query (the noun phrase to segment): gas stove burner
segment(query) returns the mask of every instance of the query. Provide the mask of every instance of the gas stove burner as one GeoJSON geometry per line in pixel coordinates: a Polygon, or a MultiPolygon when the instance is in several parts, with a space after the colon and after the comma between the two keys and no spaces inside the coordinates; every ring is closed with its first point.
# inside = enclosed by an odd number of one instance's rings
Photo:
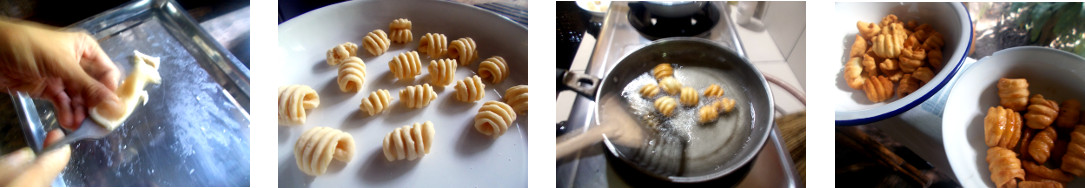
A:
{"type": "Polygon", "coordinates": [[[700,11],[688,17],[678,18],[672,18],[651,14],[643,3],[638,2],[636,3],[629,3],[629,14],[628,16],[630,24],[641,34],[647,38],[653,40],[670,37],[708,37],[709,31],[717,25],[721,16],[718,8],[714,5],[710,3],[703,6],[700,11]]]}

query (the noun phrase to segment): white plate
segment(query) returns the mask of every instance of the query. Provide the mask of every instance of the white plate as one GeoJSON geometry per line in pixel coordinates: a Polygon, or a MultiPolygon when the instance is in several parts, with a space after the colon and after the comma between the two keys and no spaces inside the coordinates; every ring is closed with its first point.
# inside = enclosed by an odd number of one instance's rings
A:
{"type": "MultiPolygon", "coordinates": [[[[279,187],[527,187],[527,115],[521,115],[507,133],[495,140],[480,134],[472,126],[474,116],[485,101],[500,100],[507,88],[527,83],[528,39],[526,28],[495,14],[473,7],[449,2],[431,1],[351,1],[332,5],[306,13],[280,25],[277,56],[279,61],[267,63],[268,72],[277,72],[271,81],[278,85],[301,84],[309,85],[319,93],[321,102],[319,107],[309,112],[308,124],[299,126],[280,126],[278,135],[279,187]],[[462,37],[471,37],[477,42],[480,58],[469,66],[457,67],[456,80],[475,75],[479,62],[494,55],[503,56],[509,63],[511,76],[499,84],[487,84],[485,98],[478,103],[466,103],[455,100],[453,87],[436,87],[439,97],[426,108],[411,110],[399,101],[398,91],[407,86],[428,82],[428,74],[426,70],[413,82],[397,81],[389,71],[387,63],[397,54],[417,49],[420,36],[429,32],[446,34],[449,42],[462,37]],[[388,30],[389,23],[395,18],[409,18],[413,24],[414,41],[408,44],[393,44],[385,54],[375,57],[363,49],[359,49],[359,56],[365,61],[368,74],[362,90],[358,94],[340,92],[336,81],[337,71],[325,63],[326,50],[347,41],[361,45],[363,37],[374,29],[388,30]],[[294,143],[302,132],[317,126],[333,127],[351,133],[356,141],[356,154],[349,164],[333,162],[326,175],[311,178],[298,170],[293,153],[294,143]],[[431,121],[435,124],[436,136],[431,152],[420,160],[387,162],[383,156],[381,143],[386,134],[398,127],[423,121],[431,121]],[[377,89],[388,89],[396,99],[388,112],[372,117],[359,110],[360,101],[377,89]]],[[[424,67],[432,59],[421,53],[424,67]]]]}
{"type": "Polygon", "coordinates": [[[925,101],[942,88],[958,70],[966,57],[968,49],[971,45],[971,21],[968,13],[961,3],[837,3],[835,9],[835,16],[832,28],[835,28],[835,37],[841,40],[839,48],[827,48],[830,54],[839,55],[841,59],[823,64],[838,72],[834,76],[835,87],[829,89],[835,105],[835,117],[837,125],[859,125],[873,122],[895,116],[908,110],[925,101]],[[944,35],[946,44],[943,50],[945,61],[944,66],[929,83],[924,85],[911,94],[902,98],[890,100],[891,102],[874,103],[869,101],[863,91],[850,88],[843,79],[843,65],[847,60],[848,53],[858,31],[856,25],[856,21],[877,22],[890,13],[897,15],[901,20],[914,20],[919,23],[928,23],[944,35]]]}
{"type": "MultiPolygon", "coordinates": [[[[988,108],[999,105],[996,84],[1001,77],[1028,78],[1030,94],[1041,94],[1046,98],[1061,102],[1074,96],[1079,100],[1085,100],[1085,87],[1079,87],[1085,84],[1085,59],[1069,53],[1053,49],[1038,47],[1016,47],[997,52],[980,60],[962,73],[963,74],[954,85],[949,95],[943,116],[942,136],[947,157],[958,180],[965,187],[994,187],[991,181],[986,158],[986,152],[989,147],[985,146],[983,120],[988,108]]],[[[1067,187],[1085,187],[1085,181],[1079,178],[1067,187]]]]}

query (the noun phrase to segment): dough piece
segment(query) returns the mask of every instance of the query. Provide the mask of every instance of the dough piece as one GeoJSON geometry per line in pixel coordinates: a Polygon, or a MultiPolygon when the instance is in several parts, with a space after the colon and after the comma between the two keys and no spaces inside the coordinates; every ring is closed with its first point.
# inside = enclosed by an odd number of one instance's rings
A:
{"type": "Polygon", "coordinates": [[[896,23],[901,23],[901,22],[895,14],[890,14],[884,17],[883,18],[880,23],[881,26],[884,26],[896,23]]]}
{"type": "Polygon", "coordinates": [[[474,121],[474,126],[476,130],[484,135],[490,136],[495,139],[504,134],[513,123],[517,117],[516,113],[510,105],[499,101],[488,101],[479,109],[474,121]]]}
{"type": "Polygon", "coordinates": [[[849,57],[860,57],[866,52],[867,48],[867,44],[866,40],[861,36],[863,35],[856,35],[855,39],[851,47],[851,49],[849,57]]]}
{"type": "Polygon", "coordinates": [[[898,62],[893,59],[886,59],[880,63],[878,63],[878,68],[884,73],[895,72],[899,72],[900,70],[900,66],[898,62]]]}
{"type": "Polygon", "coordinates": [[[935,51],[940,51],[945,44],[942,34],[936,31],[933,31],[928,38],[924,41],[922,45],[923,45],[925,49],[935,51]]]}
{"type": "Polygon", "coordinates": [[[656,66],[652,69],[652,73],[654,77],[658,80],[662,80],[664,78],[673,76],[673,67],[668,63],[661,63],[656,66]]]}
{"type": "Polygon", "coordinates": [[[399,91],[400,96],[400,100],[405,102],[408,107],[413,109],[420,108],[427,106],[429,103],[437,98],[437,94],[429,84],[425,84],[421,85],[417,85],[409,86],[399,91]]]}
{"type": "Polygon", "coordinates": [[[868,99],[873,102],[881,102],[886,101],[892,98],[893,94],[893,83],[887,78],[883,76],[878,76],[875,78],[871,78],[866,82],[864,86],[864,90],[868,99]]]}
{"type": "Polygon", "coordinates": [[[278,115],[279,123],[285,125],[298,125],[305,124],[307,117],[306,111],[318,107],[320,103],[318,93],[310,87],[305,85],[289,85],[285,86],[279,87],[278,92],[278,115]]]}
{"type": "Polygon", "coordinates": [[[924,60],[926,59],[926,51],[923,49],[913,49],[907,48],[902,50],[901,49],[901,53],[899,57],[900,65],[901,70],[905,72],[905,73],[909,73],[913,72],[918,68],[925,64],[924,60]]]}
{"type": "Polygon", "coordinates": [[[360,58],[356,57],[351,57],[341,62],[338,66],[338,75],[337,80],[339,87],[342,92],[346,92],[357,93],[361,89],[365,82],[366,72],[366,67],[364,63],[360,58]]]}
{"type": "Polygon", "coordinates": [[[1033,162],[1023,162],[1022,165],[1026,172],[1026,176],[1037,176],[1041,178],[1066,183],[1072,181],[1075,177],[1066,173],[1059,169],[1050,169],[1040,164],[1033,162]]]}
{"type": "Polygon", "coordinates": [[[351,160],[355,153],[355,143],[353,137],[348,133],[333,128],[323,127],[314,127],[304,132],[298,139],[295,144],[294,153],[298,167],[303,172],[311,176],[317,176],[325,174],[328,167],[333,159],[342,162],[347,163],[351,160]]]}
{"type": "Polygon", "coordinates": [[[677,94],[682,87],[682,84],[679,82],[673,77],[665,77],[659,81],[659,86],[666,92],[670,95],[672,95],[677,94]]]}
{"type": "Polygon", "coordinates": [[[901,79],[896,90],[896,95],[900,98],[902,98],[914,92],[920,87],[919,83],[920,81],[915,79],[909,74],[904,74],[904,75],[901,79]]]}
{"type": "Polygon", "coordinates": [[[677,104],[674,99],[669,96],[664,96],[659,98],[654,101],[654,107],[662,114],[667,117],[669,117],[674,114],[673,113],[677,105],[677,104]]]}
{"type": "Polygon", "coordinates": [[[360,106],[359,107],[361,110],[367,112],[371,116],[382,112],[389,107],[391,102],[392,98],[388,90],[383,89],[379,89],[376,91],[371,92],[367,98],[363,98],[360,106]]]}
{"type": "Polygon", "coordinates": [[[719,105],[718,101],[715,103],[710,104],[712,105],[706,105],[701,107],[698,112],[698,118],[699,116],[698,122],[702,124],[714,121],[718,119],[719,113],[717,105],[718,103],[719,105]]]}
{"type": "Polygon", "coordinates": [[[504,58],[499,56],[493,56],[481,62],[478,71],[479,76],[484,79],[492,83],[498,83],[502,82],[506,78],[507,78],[509,73],[508,66],[504,58]]]}
{"type": "Polygon", "coordinates": [[[1021,135],[1023,122],[1020,115],[1016,112],[1001,106],[989,108],[984,120],[984,133],[986,145],[990,147],[998,147],[1013,148],[1017,145],[1021,135]]]}
{"type": "MultiPolygon", "coordinates": [[[[444,56],[448,51],[448,45],[446,36],[444,34],[432,33],[427,33],[421,37],[418,49],[418,51],[427,54],[431,58],[440,58],[444,56]]],[[[459,62],[462,64],[465,62],[459,62]]]]}
{"type": "Polygon", "coordinates": [[[871,39],[873,44],[872,48],[876,54],[880,57],[885,58],[895,58],[899,56],[903,48],[903,44],[907,36],[903,28],[900,24],[890,24],[888,28],[882,31],[882,33],[871,39]]]}
{"type": "Polygon", "coordinates": [[[705,89],[704,94],[705,97],[716,98],[722,97],[725,93],[721,86],[717,84],[710,84],[710,86],[709,86],[705,89]]]}
{"type": "Polygon", "coordinates": [[[885,73],[888,75],[887,77],[890,81],[895,82],[897,82],[901,80],[902,77],[903,79],[904,73],[901,71],[894,71],[896,72],[885,73]]]}
{"type": "Polygon", "coordinates": [[[1070,134],[1070,142],[1067,148],[1067,153],[1063,155],[1061,167],[1060,169],[1070,174],[1077,176],[1081,176],[1085,175],[1085,126],[1078,124],[1070,134]]]}
{"type": "Polygon", "coordinates": [[[716,110],[728,113],[732,112],[735,107],[735,102],[733,99],[727,98],[723,98],[718,101],[714,102],[712,105],[717,107],[718,109],[716,110]]]}
{"type": "Polygon", "coordinates": [[[397,18],[399,19],[395,19],[390,23],[389,28],[391,30],[399,30],[404,29],[408,30],[412,29],[413,26],[411,21],[405,18],[397,18]]]}
{"type": "Polygon", "coordinates": [[[133,51],[134,55],[132,61],[134,65],[131,72],[117,88],[114,92],[120,100],[123,107],[122,111],[118,113],[109,113],[108,109],[103,109],[104,105],[99,105],[90,110],[90,118],[108,130],[113,130],[127,119],[139,104],[146,104],[149,98],[148,92],[145,90],[145,86],[149,83],[157,84],[161,82],[161,77],[158,71],[160,58],[146,55],[138,51],[133,51]],[[103,115],[98,111],[106,111],[103,115]]]}
{"type": "Polygon", "coordinates": [[[1018,151],[1016,151],[1018,154],[1020,159],[1031,159],[1032,157],[1029,153],[1029,146],[1033,137],[1034,134],[1039,133],[1039,131],[1033,131],[1025,129],[1023,129],[1018,143],[1016,144],[1020,147],[1017,147],[1018,151]]]}
{"type": "Polygon", "coordinates": [[[859,31],[859,33],[863,38],[868,39],[872,38],[878,34],[881,33],[881,28],[879,25],[872,23],[868,22],[858,21],[856,24],[859,31]]]}
{"type": "Polygon", "coordinates": [[[681,89],[680,94],[680,102],[685,106],[696,106],[699,102],[699,96],[696,90],[691,87],[685,87],[681,89]]]}
{"type": "Polygon", "coordinates": [[[1026,124],[1029,128],[1038,129],[1043,129],[1051,125],[1054,121],[1058,114],[1059,108],[1058,104],[1055,101],[1044,99],[1043,95],[1037,94],[1030,98],[1030,104],[1028,107],[1028,112],[1024,116],[1026,124]]]}
{"type": "Polygon", "coordinates": [[[863,72],[862,68],[859,63],[861,58],[857,57],[853,57],[846,63],[844,76],[848,86],[854,89],[862,89],[862,88],[866,81],[862,74],[863,72]]]}
{"type": "Polygon", "coordinates": [[[988,163],[991,174],[990,177],[996,187],[1002,188],[1003,187],[1014,187],[1018,180],[1024,180],[1025,172],[1021,166],[1021,162],[1013,151],[1002,147],[993,147],[989,149],[988,148],[986,160],[988,163]]]}
{"type": "Polygon", "coordinates": [[[485,95],[485,86],[486,86],[478,75],[474,75],[474,76],[466,78],[457,82],[455,89],[456,91],[455,96],[457,100],[465,102],[473,102],[481,100],[485,95]]]}
{"type": "Polygon", "coordinates": [[[861,64],[863,68],[863,72],[865,77],[873,77],[877,76],[877,68],[874,57],[870,55],[864,55],[863,62],[862,60],[861,64]]]}
{"type": "Polygon", "coordinates": [[[1001,106],[1017,111],[1021,111],[1025,110],[1028,104],[1028,95],[1029,97],[1028,83],[1026,79],[1013,79],[1001,78],[997,84],[998,91],[1001,106]]]}
{"type": "Polygon", "coordinates": [[[1058,116],[1056,120],[1056,125],[1060,128],[1066,130],[1073,128],[1077,123],[1080,119],[1081,111],[1080,112],[1081,104],[1078,100],[1074,99],[1069,99],[1062,102],[1060,108],[1058,116]]]}
{"type": "Polygon", "coordinates": [[[393,60],[389,61],[389,66],[390,70],[397,79],[404,80],[413,80],[415,76],[420,75],[421,73],[421,61],[416,51],[411,51],[398,54],[393,60]]]}
{"type": "Polygon", "coordinates": [[[377,29],[367,34],[367,35],[364,39],[363,46],[369,53],[375,56],[381,55],[388,50],[391,41],[388,36],[383,30],[377,29]]]}
{"type": "Polygon", "coordinates": [[[943,55],[941,51],[939,50],[932,50],[927,52],[927,61],[931,66],[937,70],[937,69],[941,69],[943,64],[943,55]]]}
{"type": "Polygon", "coordinates": [[[922,81],[922,83],[928,83],[935,76],[933,72],[930,68],[926,67],[918,67],[913,73],[912,71],[911,77],[916,79],[920,81],[922,81]]]}
{"type": "Polygon", "coordinates": [[[326,64],[333,66],[338,65],[341,61],[346,59],[350,57],[357,56],[357,52],[358,46],[355,44],[350,42],[346,42],[332,48],[328,50],[326,60],[326,64]]]}
{"type": "Polygon", "coordinates": [[[428,67],[430,82],[437,86],[443,87],[452,84],[454,81],[457,64],[456,60],[452,59],[440,59],[436,60],[432,60],[429,64],[428,67]]]}
{"type": "Polygon", "coordinates": [[[1047,181],[1020,181],[1018,185],[1019,188],[1063,188],[1064,186],[1063,184],[1059,182],[1047,181]]]}
{"type": "MultiPolygon", "coordinates": [[[[478,59],[477,45],[473,39],[469,37],[460,38],[451,42],[448,48],[449,57],[453,59],[457,59],[462,66],[467,66],[472,64],[474,60],[478,59]]],[[[505,62],[502,58],[501,63],[505,62]]]]}
{"type": "Polygon", "coordinates": [[[1057,137],[1054,127],[1048,127],[1041,131],[1034,136],[1029,144],[1028,148],[1028,152],[1031,157],[1036,161],[1042,164],[1046,162],[1050,156],[1052,148],[1057,137]]]}
{"type": "Polygon", "coordinates": [[[639,92],[643,98],[649,99],[654,97],[659,94],[659,89],[658,85],[650,83],[643,86],[639,89],[639,92]]]}
{"type": "Polygon", "coordinates": [[[435,130],[431,121],[427,121],[423,123],[416,123],[412,125],[408,125],[398,128],[387,134],[383,142],[382,149],[387,161],[404,160],[402,159],[412,160],[419,159],[429,153],[435,138],[435,130]]]}
{"type": "Polygon", "coordinates": [[[389,36],[391,42],[400,43],[409,43],[409,42],[413,41],[413,35],[410,29],[401,29],[399,30],[390,30],[391,34],[389,36]]]}
{"type": "Polygon", "coordinates": [[[505,98],[504,102],[512,106],[515,111],[519,114],[526,114],[528,110],[528,85],[518,85],[510,88],[506,90],[505,94],[505,98]]]}
{"type": "Polygon", "coordinates": [[[411,31],[412,27],[412,22],[404,18],[394,19],[390,26],[390,38],[392,42],[399,43],[408,43],[413,41],[413,35],[411,31]]]}

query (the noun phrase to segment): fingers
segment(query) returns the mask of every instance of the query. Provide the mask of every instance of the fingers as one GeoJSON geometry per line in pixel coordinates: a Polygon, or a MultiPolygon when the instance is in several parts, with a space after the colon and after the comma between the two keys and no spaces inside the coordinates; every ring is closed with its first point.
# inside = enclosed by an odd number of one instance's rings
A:
{"type": "MultiPolygon", "coordinates": [[[[36,187],[49,186],[52,180],[56,178],[59,174],[69,162],[71,153],[70,146],[64,146],[64,147],[36,156],[30,148],[24,148],[5,155],[0,160],[0,185],[6,186],[25,187],[25,186],[36,187]]],[[[60,130],[54,130],[47,133],[43,148],[47,147],[61,140],[64,135],[60,130]]]]}
{"type": "Polygon", "coordinates": [[[116,89],[120,74],[119,70],[114,62],[109,58],[108,54],[103,51],[95,39],[86,33],[77,33],[78,42],[77,43],[80,55],[80,66],[92,77],[106,86],[111,91],[116,89]]]}
{"type": "MultiPolygon", "coordinates": [[[[59,148],[42,154],[28,166],[23,169],[22,172],[9,182],[7,186],[23,187],[28,186],[49,186],[52,180],[56,178],[63,170],[70,160],[71,154],[70,146],[65,145],[59,148]]],[[[45,145],[47,146],[60,140],[63,134],[60,130],[52,130],[47,135],[45,145]]]]}
{"type": "Polygon", "coordinates": [[[61,140],[66,135],[60,130],[55,130],[48,132],[46,136],[43,144],[43,148],[44,148],[48,147],[61,140]]]}
{"type": "Polygon", "coordinates": [[[113,91],[117,88],[117,81],[119,77],[119,72],[115,64],[111,61],[106,53],[101,49],[96,40],[86,33],[81,32],[74,33],[77,47],[76,48],[79,58],[79,64],[82,70],[72,72],[67,82],[71,83],[70,87],[76,90],[70,90],[73,101],[73,112],[75,112],[73,119],[77,123],[81,122],[89,108],[95,108],[102,104],[105,112],[114,112],[120,110],[120,100],[113,91]]]}
{"type": "Polygon", "coordinates": [[[55,78],[46,79],[44,89],[41,94],[41,97],[51,101],[54,106],[54,112],[56,115],[58,123],[64,128],[71,130],[74,130],[78,128],[78,124],[74,123],[73,116],[74,112],[71,103],[71,99],[65,90],[65,86],[60,79],[55,78]]]}
{"type": "Polygon", "coordinates": [[[36,157],[32,150],[28,147],[24,147],[24,148],[17,150],[3,156],[0,160],[0,185],[8,185],[14,178],[18,174],[22,172],[20,169],[22,169],[29,165],[36,157]]]}

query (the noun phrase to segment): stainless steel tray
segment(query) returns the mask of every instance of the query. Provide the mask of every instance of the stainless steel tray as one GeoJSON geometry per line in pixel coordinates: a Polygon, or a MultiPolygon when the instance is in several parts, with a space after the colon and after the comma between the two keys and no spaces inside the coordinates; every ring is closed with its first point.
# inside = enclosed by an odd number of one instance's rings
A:
{"type": "MultiPolygon", "coordinates": [[[[137,50],[162,59],[160,70],[164,82],[147,87],[150,97],[146,105],[139,106],[129,119],[110,135],[102,139],[81,141],[72,144],[72,159],[60,177],[54,181],[54,186],[246,186],[250,185],[249,120],[249,72],[237,59],[211,37],[173,0],[136,0],[71,25],[70,29],[86,30],[95,37],[124,75],[131,69],[132,50],[137,50]]],[[[51,102],[30,99],[24,92],[13,97],[20,115],[20,121],[26,129],[29,144],[39,150],[46,131],[58,128],[51,102]]]]}

